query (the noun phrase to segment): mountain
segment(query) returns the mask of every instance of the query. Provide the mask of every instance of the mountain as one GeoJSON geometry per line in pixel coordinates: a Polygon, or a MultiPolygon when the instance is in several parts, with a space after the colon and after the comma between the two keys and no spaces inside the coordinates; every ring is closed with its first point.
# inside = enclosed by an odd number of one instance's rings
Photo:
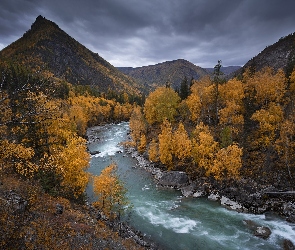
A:
{"type": "Polygon", "coordinates": [[[78,42],[61,29],[53,22],[39,15],[31,26],[31,29],[26,32],[22,37],[5,48],[0,53],[0,61],[8,61],[14,63],[19,63],[34,71],[39,70],[45,75],[60,80],[64,80],[72,84],[87,85],[94,86],[101,92],[106,92],[111,89],[112,91],[125,92],[132,94],[139,94],[139,86],[134,80],[122,73],[96,53],[94,53],[78,42]]]}
{"type": "Polygon", "coordinates": [[[279,69],[283,69],[288,76],[293,69],[295,65],[295,33],[281,38],[277,42],[272,45],[268,46],[256,56],[251,59],[240,69],[235,72],[234,75],[235,76],[242,74],[246,68],[250,68],[251,70],[258,71],[267,66],[272,67],[276,71],[279,69]]]}
{"type": "MultiPolygon", "coordinates": [[[[225,76],[226,76],[232,73],[233,72],[234,72],[241,68],[241,66],[227,66],[225,67],[221,67],[221,73],[222,71],[225,76]]],[[[214,68],[205,68],[205,70],[211,74],[214,72],[214,68]]]]}
{"type": "Polygon", "coordinates": [[[153,90],[158,86],[164,86],[168,81],[173,88],[179,88],[182,81],[183,81],[186,76],[189,82],[192,77],[195,79],[198,79],[209,74],[206,70],[186,60],[182,59],[177,59],[179,60],[168,61],[154,65],[139,67],[135,68],[129,67],[118,67],[119,70],[125,74],[132,77],[142,85],[149,91],[153,90]]]}

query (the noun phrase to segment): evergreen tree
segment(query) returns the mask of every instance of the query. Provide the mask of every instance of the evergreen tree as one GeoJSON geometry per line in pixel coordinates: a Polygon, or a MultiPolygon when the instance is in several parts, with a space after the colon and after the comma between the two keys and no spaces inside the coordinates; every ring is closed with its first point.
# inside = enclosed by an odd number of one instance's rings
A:
{"type": "Polygon", "coordinates": [[[181,82],[179,95],[180,95],[181,100],[183,100],[187,98],[189,94],[189,90],[187,77],[185,76],[184,80],[181,82]]]}

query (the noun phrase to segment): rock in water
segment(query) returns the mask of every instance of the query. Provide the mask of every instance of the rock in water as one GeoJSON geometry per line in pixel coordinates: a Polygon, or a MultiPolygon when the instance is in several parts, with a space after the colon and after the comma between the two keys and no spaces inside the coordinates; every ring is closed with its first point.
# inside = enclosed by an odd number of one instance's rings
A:
{"type": "Polygon", "coordinates": [[[260,226],[258,227],[257,227],[255,232],[254,235],[261,238],[265,239],[269,238],[270,234],[271,236],[271,231],[268,227],[260,226]]]}

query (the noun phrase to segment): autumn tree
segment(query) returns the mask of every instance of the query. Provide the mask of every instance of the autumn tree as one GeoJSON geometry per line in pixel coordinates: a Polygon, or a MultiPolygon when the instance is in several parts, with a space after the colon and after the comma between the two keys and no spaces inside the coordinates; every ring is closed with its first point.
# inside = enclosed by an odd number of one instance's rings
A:
{"type": "Polygon", "coordinates": [[[210,78],[211,77],[204,77],[199,80],[194,82],[193,86],[191,88],[191,93],[187,99],[186,102],[190,111],[191,116],[190,116],[192,121],[196,123],[201,122],[211,125],[213,124],[214,120],[215,112],[214,107],[215,109],[214,98],[214,86],[210,78]]]}
{"type": "Polygon", "coordinates": [[[240,173],[239,171],[242,166],[242,148],[238,147],[238,145],[234,144],[233,145],[229,145],[228,147],[220,149],[216,154],[212,167],[208,169],[207,174],[212,174],[215,178],[219,180],[234,179],[239,179],[240,177],[240,173]]]}
{"type": "Polygon", "coordinates": [[[170,122],[169,122],[166,118],[161,126],[161,132],[159,135],[159,157],[161,162],[167,166],[169,170],[172,169],[173,151],[173,134],[170,122]]]}
{"type": "Polygon", "coordinates": [[[224,84],[220,86],[220,96],[222,107],[219,111],[219,121],[222,126],[231,130],[231,139],[233,139],[232,133],[235,135],[237,135],[243,131],[244,119],[243,112],[244,114],[244,108],[243,101],[245,96],[244,91],[243,82],[233,79],[224,84]]]}
{"type": "Polygon", "coordinates": [[[269,67],[265,67],[260,71],[257,72],[253,75],[249,75],[248,71],[243,75],[246,82],[246,88],[248,94],[253,96],[258,106],[264,108],[268,107],[269,103],[272,102],[277,103],[281,103],[284,97],[286,90],[286,80],[284,72],[281,70],[279,70],[275,73],[273,69],[269,67]]]}
{"type": "Polygon", "coordinates": [[[183,161],[191,156],[191,142],[185,129],[183,123],[179,123],[178,129],[173,133],[173,153],[177,159],[183,161]]]}
{"type": "Polygon", "coordinates": [[[152,141],[149,145],[148,156],[149,154],[149,159],[151,162],[155,162],[159,161],[159,151],[158,144],[155,139],[152,139],[152,141]]]}
{"type": "Polygon", "coordinates": [[[124,211],[124,207],[129,204],[126,195],[127,191],[119,177],[117,173],[117,167],[114,163],[102,170],[101,175],[93,177],[93,187],[94,191],[98,198],[96,202],[94,202],[94,206],[101,210],[105,215],[112,219],[119,217],[120,220],[120,214],[124,211]]]}
{"type": "Polygon", "coordinates": [[[276,141],[275,143],[277,152],[281,158],[286,169],[290,179],[293,180],[294,176],[294,170],[295,161],[294,163],[295,149],[295,127],[294,114],[291,118],[287,119],[281,124],[280,129],[280,133],[279,137],[276,141]]]}
{"type": "Polygon", "coordinates": [[[137,106],[136,105],[133,109],[133,111],[130,118],[130,122],[129,124],[131,132],[131,136],[134,143],[135,141],[135,145],[138,145],[140,142],[142,136],[146,134],[147,129],[147,125],[144,117],[141,110],[141,107],[137,106]]]}
{"type": "Polygon", "coordinates": [[[280,124],[283,120],[283,111],[280,105],[275,104],[272,101],[267,109],[261,109],[257,111],[252,115],[251,119],[258,122],[259,124],[257,143],[267,148],[269,146],[274,142],[278,129],[279,131],[280,124]]]}
{"type": "Polygon", "coordinates": [[[158,87],[154,92],[150,93],[146,100],[144,107],[144,111],[145,117],[148,123],[151,124],[157,123],[161,123],[166,119],[171,122],[174,121],[175,117],[177,114],[177,109],[180,101],[180,97],[178,95],[173,89],[164,87],[158,87]]]}
{"type": "Polygon", "coordinates": [[[218,144],[214,139],[210,131],[208,126],[207,126],[202,123],[198,124],[193,132],[194,136],[192,140],[192,154],[194,161],[199,169],[200,170],[204,169],[207,176],[211,173],[211,167],[212,167],[214,163],[215,155],[218,149],[218,144]]]}

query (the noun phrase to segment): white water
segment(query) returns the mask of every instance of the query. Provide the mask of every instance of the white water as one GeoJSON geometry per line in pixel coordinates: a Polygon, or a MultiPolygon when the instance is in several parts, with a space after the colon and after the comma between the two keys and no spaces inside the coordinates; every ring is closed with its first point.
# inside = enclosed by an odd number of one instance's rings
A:
{"type": "MultiPolygon", "coordinates": [[[[100,140],[96,142],[89,144],[89,151],[99,151],[100,153],[92,156],[89,172],[98,175],[103,168],[113,162],[117,163],[119,172],[128,189],[128,197],[133,205],[133,210],[130,223],[138,230],[149,236],[164,249],[250,249],[282,249],[283,239],[290,239],[295,245],[295,225],[287,222],[278,218],[269,218],[264,215],[259,215],[243,214],[228,210],[220,206],[217,202],[209,201],[204,198],[185,198],[181,196],[180,192],[168,189],[160,189],[156,187],[150,174],[142,169],[136,167],[137,161],[125,152],[123,147],[118,144],[127,139],[128,123],[122,123],[115,125],[108,125],[101,127],[92,128],[93,133],[96,133],[100,140]],[[243,220],[251,220],[260,225],[269,227],[272,233],[269,239],[265,240],[255,237],[251,231],[243,222],[243,220]]],[[[87,191],[91,199],[94,199],[91,186],[87,191]]]]}

